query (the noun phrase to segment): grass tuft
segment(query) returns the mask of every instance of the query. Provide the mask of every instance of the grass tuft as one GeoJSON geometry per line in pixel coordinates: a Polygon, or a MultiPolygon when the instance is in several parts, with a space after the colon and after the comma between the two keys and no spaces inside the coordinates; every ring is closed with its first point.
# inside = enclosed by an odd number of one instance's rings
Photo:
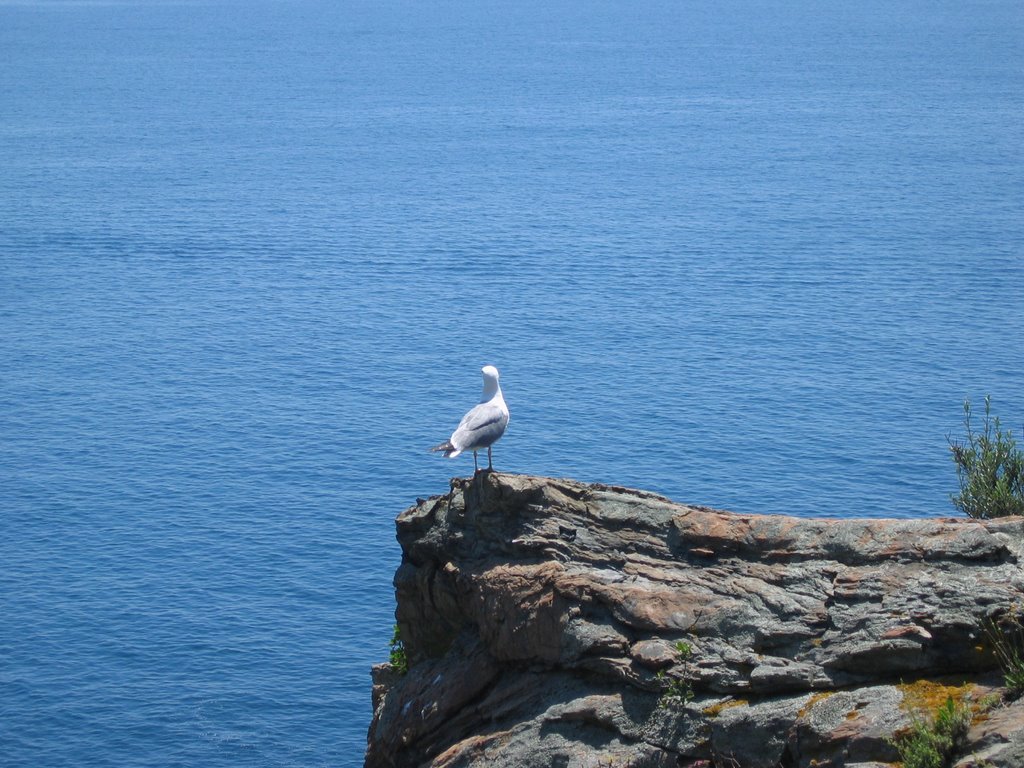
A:
{"type": "Polygon", "coordinates": [[[948,768],[952,758],[962,746],[971,722],[972,715],[969,707],[949,696],[944,704],[939,707],[931,717],[923,718],[913,715],[910,730],[893,740],[904,768],[948,768]]]}
{"type": "Polygon", "coordinates": [[[1024,614],[1017,608],[999,619],[988,619],[983,622],[983,630],[990,647],[999,664],[1003,674],[1005,684],[1008,689],[1009,699],[1019,698],[1024,691],[1024,614]]]}

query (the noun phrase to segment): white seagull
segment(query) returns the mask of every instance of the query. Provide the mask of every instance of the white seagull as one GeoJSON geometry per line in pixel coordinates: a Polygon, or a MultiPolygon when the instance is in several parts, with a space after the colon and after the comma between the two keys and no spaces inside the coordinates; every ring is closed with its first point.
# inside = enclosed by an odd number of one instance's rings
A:
{"type": "Polygon", "coordinates": [[[499,383],[499,373],[496,367],[489,365],[481,369],[484,378],[482,400],[464,416],[448,441],[429,449],[436,452],[444,452],[445,458],[453,458],[466,451],[473,451],[475,472],[479,472],[477,464],[477,451],[486,447],[488,454],[488,469],[492,469],[491,446],[503,435],[509,420],[509,411],[503,398],[499,383]]]}

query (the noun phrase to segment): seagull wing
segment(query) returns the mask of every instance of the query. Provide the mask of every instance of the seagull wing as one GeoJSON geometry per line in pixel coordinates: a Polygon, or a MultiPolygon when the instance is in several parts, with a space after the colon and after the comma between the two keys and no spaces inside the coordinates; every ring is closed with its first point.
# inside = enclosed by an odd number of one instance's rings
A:
{"type": "Polygon", "coordinates": [[[476,450],[490,446],[503,434],[508,421],[508,412],[492,402],[488,401],[477,405],[464,416],[450,438],[452,445],[461,451],[476,450]]]}

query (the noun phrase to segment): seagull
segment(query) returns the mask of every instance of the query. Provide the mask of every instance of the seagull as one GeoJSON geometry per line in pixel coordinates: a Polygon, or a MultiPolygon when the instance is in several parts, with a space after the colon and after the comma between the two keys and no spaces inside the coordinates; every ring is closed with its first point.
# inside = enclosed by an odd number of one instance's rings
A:
{"type": "Polygon", "coordinates": [[[444,452],[445,458],[453,458],[466,451],[473,451],[475,473],[479,471],[477,463],[477,451],[486,447],[488,455],[488,469],[492,470],[491,446],[503,435],[509,420],[509,411],[503,398],[499,383],[499,373],[496,367],[488,365],[481,369],[484,381],[481,401],[464,416],[448,441],[429,449],[435,452],[444,452]]]}

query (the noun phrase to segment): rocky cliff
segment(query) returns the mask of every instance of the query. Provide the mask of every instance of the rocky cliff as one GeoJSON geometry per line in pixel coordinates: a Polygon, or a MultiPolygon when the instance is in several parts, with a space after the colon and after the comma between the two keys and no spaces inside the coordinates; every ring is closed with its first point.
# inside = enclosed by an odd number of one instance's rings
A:
{"type": "Polygon", "coordinates": [[[819,519],[742,515],[689,506],[636,490],[525,476],[485,473],[453,482],[449,494],[418,502],[396,520],[404,560],[395,577],[397,617],[411,669],[402,677],[383,664],[374,670],[374,716],[368,739],[366,767],[689,766],[744,768],[875,765],[899,759],[891,740],[950,696],[968,703],[975,717],[957,766],[1024,766],[1024,704],[1000,702],[1001,676],[981,628],[985,619],[997,618],[1024,602],[1024,520],[977,521],[962,519],[819,519]]]}

